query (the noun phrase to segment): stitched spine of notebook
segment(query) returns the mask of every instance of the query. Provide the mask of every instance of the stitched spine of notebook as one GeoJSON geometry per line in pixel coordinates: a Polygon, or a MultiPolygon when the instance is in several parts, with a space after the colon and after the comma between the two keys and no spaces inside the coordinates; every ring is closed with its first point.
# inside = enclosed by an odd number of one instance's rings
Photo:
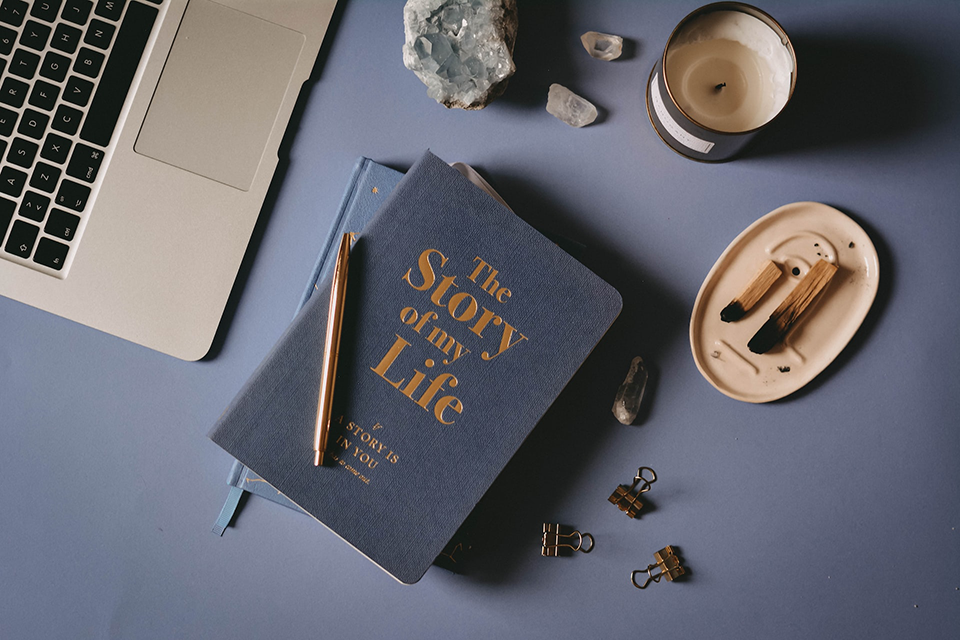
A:
{"type": "MultiPolygon", "coordinates": [[[[331,276],[337,239],[344,233],[350,231],[360,231],[373,217],[380,206],[403,176],[403,174],[362,156],[356,162],[341,200],[335,220],[322,244],[318,257],[298,306],[298,312],[310,298],[331,276]]],[[[234,517],[244,492],[249,492],[298,511],[300,508],[239,461],[234,461],[227,479],[230,491],[213,528],[215,534],[222,535],[234,517]]]]}

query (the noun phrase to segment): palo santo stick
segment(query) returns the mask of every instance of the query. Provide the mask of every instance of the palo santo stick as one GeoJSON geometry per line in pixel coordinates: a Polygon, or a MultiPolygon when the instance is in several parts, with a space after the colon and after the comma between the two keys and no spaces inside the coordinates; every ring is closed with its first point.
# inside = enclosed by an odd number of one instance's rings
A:
{"type": "Polygon", "coordinates": [[[793,325],[816,297],[828,284],[838,269],[836,266],[821,259],[813,266],[802,280],[785,298],[747,345],[750,351],[759,354],[765,353],[782,340],[793,325]]]}
{"type": "Polygon", "coordinates": [[[741,319],[766,293],[769,289],[781,276],[781,271],[778,265],[772,261],[766,260],[745,289],[721,311],[720,315],[722,322],[734,322],[741,319]]]}

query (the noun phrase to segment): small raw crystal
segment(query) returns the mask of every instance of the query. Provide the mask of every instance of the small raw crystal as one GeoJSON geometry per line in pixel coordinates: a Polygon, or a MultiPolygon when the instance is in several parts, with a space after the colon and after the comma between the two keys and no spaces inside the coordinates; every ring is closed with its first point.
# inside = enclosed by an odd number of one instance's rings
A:
{"type": "Polygon", "coordinates": [[[648,374],[641,357],[637,356],[632,361],[625,379],[617,392],[612,412],[621,424],[630,425],[635,420],[639,411],[648,379],[648,374]]]}
{"type": "Polygon", "coordinates": [[[596,107],[588,101],[572,92],[564,86],[554,83],[549,87],[548,99],[546,110],[552,115],[564,122],[575,127],[582,127],[594,122],[598,114],[596,107]]]}
{"type": "Polygon", "coordinates": [[[516,72],[512,54],[517,34],[518,18],[516,0],[408,0],[403,9],[405,40],[402,50],[404,65],[416,74],[427,87],[428,95],[445,106],[473,110],[481,109],[505,91],[508,79],[516,72]]]}
{"type": "Polygon", "coordinates": [[[618,58],[622,52],[623,38],[615,35],[601,33],[593,31],[585,32],[581,37],[581,42],[588,53],[595,58],[608,61],[618,58]]]}

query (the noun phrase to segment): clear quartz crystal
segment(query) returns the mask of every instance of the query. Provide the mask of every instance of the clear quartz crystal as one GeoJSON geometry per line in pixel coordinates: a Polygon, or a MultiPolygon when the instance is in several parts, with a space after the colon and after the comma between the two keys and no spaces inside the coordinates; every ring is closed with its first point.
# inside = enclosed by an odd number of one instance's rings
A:
{"type": "Polygon", "coordinates": [[[564,122],[575,127],[582,127],[594,122],[598,114],[596,107],[588,101],[572,92],[564,86],[554,83],[549,87],[548,99],[546,110],[552,115],[564,122]]]}
{"type": "Polygon", "coordinates": [[[636,418],[642,402],[646,385],[648,380],[648,373],[641,357],[637,356],[632,361],[625,379],[616,395],[612,410],[619,422],[626,425],[632,424],[636,418]]]}
{"type": "Polygon", "coordinates": [[[581,42],[588,53],[595,58],[607,61],[617,59],[622,53],[623,38],[615,35],[601,33],[594,31],[585,32],[581,37],[581,42]]]}

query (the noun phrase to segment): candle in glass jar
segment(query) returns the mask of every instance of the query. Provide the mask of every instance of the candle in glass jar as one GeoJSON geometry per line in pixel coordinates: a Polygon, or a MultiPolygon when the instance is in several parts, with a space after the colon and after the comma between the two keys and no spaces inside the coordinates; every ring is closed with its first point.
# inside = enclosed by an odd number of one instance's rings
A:
{"type": "Polygon", "coordinates": [[[793,64],[792,57],[777,35],[765,24],[753,16],[737,11],[715,11],[703,15],[692,21],[681,30],[666,53],[664,72],[677,103],[692,119],[709,128],[726,132],[748,131],[761,126],[772,119],[784,106],[788,98],[793,64]]]}
{"type": "Polygon", "coordinates": [[[647,91],[647,110],[654,128],[666,144],[683,155],[702,161],[723,161],[733,156],[761,129],[781,112],[791,97],[796,83],[796,60],[790,39],[774,19],[755,7],[738,2],[719,2],[699,8],[683,19],[669,39],[663,54],[651,73],[647,91]]]}

